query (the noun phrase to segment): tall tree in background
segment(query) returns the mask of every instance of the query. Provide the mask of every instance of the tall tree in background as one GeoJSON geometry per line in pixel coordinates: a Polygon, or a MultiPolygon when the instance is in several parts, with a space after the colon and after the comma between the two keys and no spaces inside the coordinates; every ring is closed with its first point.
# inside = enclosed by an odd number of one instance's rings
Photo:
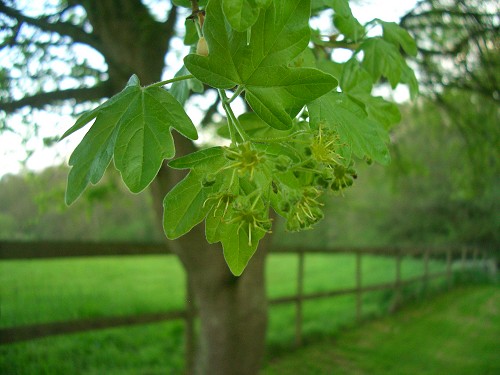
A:
{"type": "Polygon", "coordinates": [[[441,107],[452,118],[452,126],[460,132],[467,145],[466,151],[475,170],[475,179],[481,189],[494,171],[498,171],[498,157],[493,156],[498,149],[499,134],[495,124],[490,121],[476,121],[468,115],[471,107],[480,110],[490,106],[497,107],[500,101],[500,4],[496,1],[456,0],[425,0],[418,3],[414,9],[402,18],[401,25],[415,36],[419,52],[416,59],[421,76],[422,92],[441,107]],[[467,106],[458,96],[468,96],[470,101],[467,106]]]}
{"type": "MultiPolygon", "coordinates": [[[[430,181],[432,177],[427,178],[429,195],[436,199],[431,205],[440,212],[430,216],[442,218],[442,223],[447,222],[448,230],[454,231],[461,244],[480,245],[487,248],[497,248],[499,222],[496,213],[498,209],[498,177],[500,173],[500,134],[498,127],[500,112],[498,105],[500,101],[500,4],[496,1],[456,0],[423,0],[418,3],[414,9],[402,18],[401,23],[415,38],[419,52],[415,60],[418,64],[424,101],[421,112],[415,115],[424,123],[429,124],[426,136],[444,140],[440,147],[444,150],[434,152],[448,155],[449,161],[441,159],[440,164],[428,166],[432,176],[440,181],[430,181]],[[440,121],[441,130],[434,129],[436,121],[440,121]],[[447,185],[444,180],[450,184],[447,192],[442,189],[447,185]],[[460,154],[454,158],[453,152],[460,154]]],[[[412,185],[421,189],[425,179],[421,178],[412,185]]],[[[411,132],[419,132],[418,127],[412,127],[411,132]]],[[[435,224],[434,230],[441,227],[435,224]]]]}
{"type": "MultiPolygon", "coordinates": [[[[185,61],[192,74],[206,84],[217,88],[225,111],[241,138],[230,134],[233,144],[264,143],[270,138],[306,136],[287,145],[292,148],[306,140],[312,147],[302,147],[288,158],[271,150],[272,167],[294,207],[274,204],[283,197],[273,191],[278,188],[271,177],[265,190],[253,196],[247,212],[243,201],[235,202],[246,216],[240,217],[242,223],[248,219],[248,240],[239,241],[240,226],[235,229],[237,247],[251,247],[256,243],[251,226],[269,230],[254,214],[254,208],[264,211],[270,204],[259,206],[261,195],[274,196],[273,208],[278,213],[291,218],[293,228],[308,227],[322,217],[321,204],[316,201],[319,189],[340,190],[352,184],[351,156],[387,163],[389,159],[387,147],[388,129],[399,120],[399,112],[393,104],[371,95],[373,86],[384,76],[393,88],[399,83],[409,84],[413,97],[418,89],[415,76],[400,54],[400,49],[411,55],[416,52],[412,38],[395,24],[376,20],[384,34],[373,37],[367,35],[367,29],[352,16],[348,1],[308,0],[260,0],[256,2],[209,0],[204,28],[210,56],[204,43],[198,42],[197,54],[190,54],[185,61]],[[245,90],[245,99],[260,117],[257,128],[244,128],[228,108],[230,100],[221,89],[231,89],[237,84],[236,97],[245,90]],[[310,6],[314,14],[330,7],[334,10],[332,26],[327,35],[309,31],[310,6]],[[355,56],[343,65],[330,61],[335,48],[352,50],[355,56]],[[297,126],[291,134],[275,132],[297,126]],[[249,137],[247,132],[263,132],[261,136],[249,137]],[[312,188],[301,190],[301,197],[292,195],[304,186],[312,188]],[[336,90],[336,76],[342,92],[336,90]],[[277,24],[280,28],[276,33],[271,31],[277,24]],[[308,112],[300,111],[308,103],[308,112]]],[[[35,10],[29,6],[21,7],[13,1],[2,0],[0,7],[2,53],[9,57],[1,70],[2,109],[6,113],[18,112],[30,118],[34,109],[52,106],[66,100],[73,104],[110,97],[127,85],[126,93],[145,95],[137,78],[145,85],[160,81],[165,64],[165,59],[176,37],[180,11],[177,6],[168,3],[165,19],[157,19],[151,7],[165,3],[134,0],[72,0],[48,3],[35,10]],[[104,59],[105,68],[92,65],[82,51],[95,52],[104,59]]],[[[236,278],[229,271],[219,246],[206,244],[204,226],[196,225],[189,234],[170,244],[184,266],[199,307],[201,338],[197,372],[205,374],[254,374],[258,372],[263,355],[267,316],[264,274],[265,244],[255,254],[242,276],[236,278]]],[[[164,163],[150,187],[159,209],[166,193],[185,176],[185,171],[168,168],[164,163]]],[[[238,172],[244,181],[259,183],[259,176],[252,181],[254,168],[261,156],[253,149],[248,152],[242,145],[239,164],[216,150],[217,156],[232,168],[242,166],[238,172]],[[246,181],[246,168],[252,172],[246,181]]],[[[176,133],[174,137],[177,157],[193,153],[197,149],[190,140],[176,133]]],[[[197,7],[207,2],[176,0],[174,4],[192,8],[193,14],[186,20],[193,30],[192,18],[203,19],[204,15],[197,7]]],[[[176,164],[181,168],[197,164],[204,155],[199,153],[176,164]]],[[[82,116],[72,131],[77,130],[101,112],[93,111],[82,116]]],[[[183,102],[189,94],[189,85],[178,88],[177,99],[183,102]]],[[[217,98],[205,113],[208,122],[217,109],[217,98]]],[[[197,44],[197,34],[187,32],[185,40],[191,45],[197,44]]],[[[155,85],[148,94],[171,98],[155,85]]],[[[212,175],[203,181],[203,187],[212,186],[218,177],[212,175]]],[[[108,114],[114,112],[107,107],[117,103],[116,98],[98,110],[108,114]]],[[[88,182],[87,178],[84,185],[70,200],[76,199],[88,182]]],[[[8,122],[2,122],[2,131],[9,131],[8,122]]],[[[234,209],[219,197],[226,210],[234,209]]],[[[241,184],[236,195],[250,186],[241,184]]],[[[219,221],[219,226],[232,223],[219,221]]]]}
{"type": "Polygon", "coordinates": [[[482,95],[486,99],[500,101],[500,6],[497,1],[455,0],[425,0],[418,2],[417,7],[401,18],[401,25],[415,36],[419,53],[417,59],[421,75],[421,86],[426,88],[435,95],[439,95],[444,88],[472,91],[482,95]]]}

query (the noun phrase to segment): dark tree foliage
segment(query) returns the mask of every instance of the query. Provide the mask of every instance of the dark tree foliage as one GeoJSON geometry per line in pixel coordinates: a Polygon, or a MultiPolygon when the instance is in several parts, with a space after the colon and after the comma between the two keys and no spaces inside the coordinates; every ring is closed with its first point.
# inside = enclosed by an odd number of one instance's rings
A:
{"type": "Polygon", "coordinates": [[[99,100],[103,97],[110,96],[122,88],[132,73],[145,71],[144,60],[156,63],[147,67],[149,77],[141,78],[150,83],[156,80],[164,68],[164,58],[174,33],[174,29],[177,18],[177,9],[173,6],[165,21],[157,21],[142,2],[130,0],[117,2],[103,1],[78,1],[70,0],[53,3],[41,2],[32,8],[33,16],[16,8],[16,1],[2,0],[0,4],[0,46],[5,62],[1,68],[1,85],[2,109],[8,113],[24,107],[39,108],[60,101],[82,102],[92,100],[99,100]],[[97,66],[86,57],[97,52],[103,58],[104,66],[97,66]],[[141,35],[140,43],[136,43],[136,35],[141,35]],[[124,45],[128,48],[118,48],[124,45]]]}
{"type": "Polygon", "coordinates": [[[421,84],[435,94],[441,93],[444,88],[452,88],[477,92],[488,99],[500,102],[500,5],[497,1],[457,0],[424,0],[419,2],[415,8],[401,19],[401,24],[415,36],[419,52],[417,60],[421,73],[421,84]]]}
{"type": "Polygon", "coordinates": [[[401,239],[404,231],[410,236],[425,232],[431,235],[432,230],[438,230],[442,239],[450,235],[460,243],[474,244],[493,249],[498,247],[498,184],[500,174],[499,133],[500,112],[498,108],[500,97],[500,4],[496,1],[456,0],[423,0],[410,12],[402,18],[401,24],[415,36],[419,53],[415,60],[418,64],[424,99],[412,118],[412,124],[406,132],[415,133],[414,137],[402,136],[404,142],[397,142],[396,148],[407,150],[406,154],[400,153],[396,165],[401,167],[403,158],[407,164],[413,156],[414,165],[422,165],[428,176],[404,173],[404,167],[399,169],[401,186],[409,191],[427,198],[426,208],[409,207],[408,203],[399,205],[402,211],[413,210],[413,217],[422,219],[409,222],[413,227],[399,227],[401,239]],[[424,155],[418,150],[411,151],[413,143],[422,144],[424,137],[428,138],[428,149],[433,151],[424,155]],[[428,224],[428,228],[420,230],[414,225],[418,222],[428,224]],[[413,120],[421,122],[420,126],[416,127],[413,120]],[[424,217],[433,218],[426,221],[424,217]],[[421,128],[426,123],[426,129],[421,128]]]}
{"type": "Polygon", "coordinates": [[[79,202],[68,208],[63,202],[68,170],[65,166],[48,168],[41,172],[17,175],[6,175],[0,181],[0,239],[11,240],[64,240],[103,241],[160,242],[163,237],[154,217],[150,196],[146,194],[132,196],[124,186],[120,184],[117,173],[107,173],[102,184],[93,189],[79,202]],[[139,217],[136,212],[142,212],[139,217]]]}
{"type": "MultiPolygon", "coordinates": [[[[455,125],[457,115],[446,110],[438,103],[425,101],[420,107],[407,109],[405,124],[396,131],[397,142],[393,147],[398,155],[397,160],[390,169],[396,189],[392,192],[388,212],[380,231],[389,235],[390,242],[395,243],[462,246],[476,246],[483,250],[496,250],[499,246],[500,221],[498,216],[500,198],[498,190],[500,171],[499,164],[500,154],[491,141],[483,140],[473,148],[464,137],[460,127],[455,125]],[[471,155],[478,159],[475,163],[471,161],[471,155]]],[[[488,129],[489,136],[498,142],[495,128],[498,124],[498,109],[493,103],[486,101],[480,106],[474,107],[469,104],[478,99],[472,94],[445,92],[445,99],[469,109],[462,109],[460,121],[472,131],[480,123],[482,129],[488,129]]]]}
{"type": "Polygon", "coordinates": [[[419,65],[422,83],[427,89],[422,92],[435,103],[444,109],[451,119],[451,126],[457,129],[465,141],[464,153],[468,154],[470,164],[474,166],[473,173],[478,192],[490,183],[490,177],[498,172],[498,151],[499,133],[497,127],[500,114],[497,109],[500,98],[500,4],[496,1],[456,0],[423,0],[412,11],[402,18],[402,25],[415,36],[419,53],[416,60],[419,65]],[[481,113],[490,111],[489,121],[480,121],[481,113]],[[479,114],[477,118],[473,115],[475,108],[479,114]]]}
{"type": "Polygon", "coordinates": [[[39,122],[41,112],[78,115],[89,108],[90,104],[111,96],[122,88],[132,73],[139,73],[145,84],[159,80],[164,68],[164,58],[169,49],[170,42],[176,33],[177,8],[169,3],[158,20],[143,2],[136,0],[112,1],[84,1],[66,0],[54,2],[45,1],[25,2],[2,0],[0,4],[0,94],[0,131],[9,131],[22,138],[25,155],[28,160],[36,147],[32,145],[43,127],[44,134],[51,133],[44,141],[45,145],[53,144],[61,135],[61,130],[39,122]],[[14,113],[16,121],[8,121],[14,113]],[[26,126],[22,127],[16,126],[20,121],[26,126]]]}

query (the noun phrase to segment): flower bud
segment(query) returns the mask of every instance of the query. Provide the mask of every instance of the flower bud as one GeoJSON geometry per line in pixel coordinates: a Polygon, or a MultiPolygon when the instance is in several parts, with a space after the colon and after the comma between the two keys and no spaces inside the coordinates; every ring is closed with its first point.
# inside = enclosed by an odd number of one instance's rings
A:
{"type": "Polygon", "coordinates": [[[205,38],[203,36],[199,38],[196,49],[196,53],[203,56],[208,56],[209,52],[208,46],[205,38]]]}

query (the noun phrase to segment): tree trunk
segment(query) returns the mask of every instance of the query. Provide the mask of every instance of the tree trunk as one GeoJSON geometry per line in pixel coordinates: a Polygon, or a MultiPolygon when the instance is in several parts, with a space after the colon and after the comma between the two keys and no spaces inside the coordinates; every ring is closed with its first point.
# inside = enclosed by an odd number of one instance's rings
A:
{"type": "MultiPolygon", "coordinates": [[[[206,375],[256,375],[260,369],[264,352],[265,336],[267,324],[267,303],[264,279],[265,241],[261,241],[261,246],[241,277],[234,277],[230,272],[223,258],[222,248],[218,245],[210,245],[206,242],[203,225],[199,225],[189,233],[170,245],[179,257],[187,273],[198,306],[201,325],[200,342],[196,358],[195,373],[206,375]]],[[[121,90],[131,74],[136,73],[144,85],[160,80],[165,56],[176,19],[176,11],[174,7],[165,23],[159,23],[152,18],[140,0],[87,0],[80,3],[85,6],[89,20],[93,27],[93,35],[103,46],[101,51],[108,64],[109,79],[116,91],[121,90]]],[[[171,170],[163,165],[151,187],[160,224],[163,213],[162,199],[170,189],[185,176],[185,171],[171,170]]],[[[192,142],[174,132],[177,157],[195,151],[192,142]]],[[[79,4],[81,0],[70,0],[79,4]]]]}
{"type": "MultiPolygon", "coordinates": [[[[204,235],[204,224],[200,224],[187,234],[179,239],[171,242],[173,250],[179,257],[187,273],[194,296],[199,309],[201,328],[194,370],[196,375],[256,375],[261,367],[264,354],[267,323],[267,300],[265,286],[265,276],[266,238],[262,240],[259,248],[242,275],[238,277],[233,276],[224,260],[221,245],[208,245],[204,235]]],[[[158,214],[163,216],[162,201],[165,194],[186,172],[162,168],[155,181],[152,189],[158,214]]],[[[184,154],[193,149],[192,143],[177,135],[175,139],[177,152],[184,154]]]]}
{"type": "MultiPolygon", "coordinates": [[[[199,309],[199,314],[201,325],[199,348],[196,357],[195,374],[200,375],[210,374],[229,375],[256,375],[261,367],[264,352],[265,336],[267,324],[267,303],[264,279],[264,265],[265,255],[263,249],[259,250],[241,277],[236,277],[231,274],[223,259],[221,246],[202,246],[195,250],[204,253],[203,261],[190,259],[181,253],[180,257],[186,268],[199,309]]],[[[187,241],[204,241],[204,239],[192,237],[187,241]]]]}

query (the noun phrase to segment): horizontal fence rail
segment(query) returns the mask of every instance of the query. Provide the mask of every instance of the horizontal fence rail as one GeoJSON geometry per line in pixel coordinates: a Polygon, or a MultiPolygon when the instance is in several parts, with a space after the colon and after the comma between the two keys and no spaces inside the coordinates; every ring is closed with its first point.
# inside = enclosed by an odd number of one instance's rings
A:
{"type": "MultiPolygon", "coordinates": [[[[0,260],[29,259],[78,257],[124,256],[129,255],[159,255],[172,253],[168,242],[160,243],[102,242],[64,241],[12,241],[0,240],[0,260]]],[[[390,255],[394,256],[401,253],[407,256],[418,256],[424,254],[424,248],[418,247],[345,247],[325,248],[278,246],[271,247],[271,253],[301,253],[314,254],[337,253],[349,253],[379,255],[390,255]]],[[[433,254],[433,258],[446,255],[451,250],[455,258],[463,257],[464,250],[470,256],[476,252],[476,258],[479,251],[475,248],[464,247],[460,250],[446,247],[426,247],[425,250],[433,254]]]]}
{"type": "MultiPolygon", "coordinates": [[[[295,304],[296,313],[295,322],[295,344],[300,345],[302,341],[303,302],[306,301],[352,294],[356,296],[356,318],[360,319],[362,315],[362,297],[364,293],[382,290],[393,290],[396,297],[400,296],[402,287],[409,284],[421,283],[425,286],[434,278],[445,277],[450,285],[452,280],[452,260],[462,261],[462,269],[466,269],[466,263],[469,258],[475,264],[486,260],[485,254],[474,248],[464,247],[460,249],[444,248],[346,248],[295,248],[274,246],[270,253],[278,254],[282,253],[295,254],[299,257],[297,273],[297,287],[294,295],[269,299],[270,306],[290,303],[295,304]],[[355,286],[312,293],[304,293],[304,279],[305,255],[314,254],[338,254],[341,253],[356,254],[355,286]],[[376,284],[363,285],[362,274],[362,257],[366,255],[377,255],[394,257],[396,264],[394,281],[376,284]],[[423,258],[424,274],[410,278],[401,279],[401,263],[403,258],[409,256],[423,258]],[[432,273],[429,270],[429,259],[441,259],[446,261],[446,270],[432,273]]],[[[186,281],[187,292],[185,309],[166,312],[133,316],[124,316],[106,317],[3,328],[0,329],[0,344],[8,344],[55,335],[66,334],[118,327],[177,320],[184,320],[186,324],[186,365],[191,368],[195,343],[195,333],[194,324],[197,314],[192,293],[186,281]]],[[[0,260],[29,259],[43,259],[73,257],[161,255],[171,255],[168,243],[159,244],[107,243],[52,241],[30,242],[0,241],[0,260]]]]}
{"type": "Polygon", "coordinates": [[[160,313],[144,314],[134,316],[121,316],[86,319],[30,325],[8,328],[2,328],[0,331],[1,343],[5,344],[23,341],[27,341],[48,336],[68,334],[95,330],[161,322],[171,320],[185,319],[187,313],[183,310],[160,313]]]}
{"type": "Polygon", "coordinates": [[[0,241],[0,260],[29,259],[57,258],[76,257],[90,257],[138,255],[158,255],[171,253],[168,243],[151,244],[143,243],[98,242],[62,241],[38,241],[34,242],[22,241],[0,241]]]}

